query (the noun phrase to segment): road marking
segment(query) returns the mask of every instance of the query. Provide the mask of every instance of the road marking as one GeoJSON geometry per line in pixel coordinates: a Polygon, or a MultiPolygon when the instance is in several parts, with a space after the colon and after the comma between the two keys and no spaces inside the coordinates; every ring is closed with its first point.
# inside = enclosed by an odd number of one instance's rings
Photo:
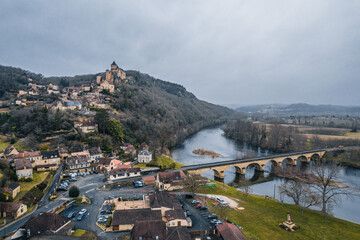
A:
{"type": "Polygon", "coordinates": [[[95,190],[96,189],[92,189],[87,191],[84,193],[88,193],[95,190]]]}

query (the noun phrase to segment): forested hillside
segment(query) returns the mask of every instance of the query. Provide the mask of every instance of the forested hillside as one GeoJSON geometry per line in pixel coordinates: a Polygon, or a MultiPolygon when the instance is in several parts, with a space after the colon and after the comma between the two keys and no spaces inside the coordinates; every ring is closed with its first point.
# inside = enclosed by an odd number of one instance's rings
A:
{"type": "MultiPolygon", "coordinates": [[[[148,143],[152,148],[163,147],[170,147],[182,141],[186,137],[205,127],[223,122],[234,118],[238,113],[225,107],[212,104],[200,100],[180,85],[160,80],[136,71],[126,71],[129,83],[117,83],[115,93],[106,93],[111,107],[108,111],[108,119],[119,119],[125,134],[123,141],[135,144],[148,143]]],[[[33,106],[16,108],[1,117],[0,127],[2,134],[12,137],[16,136],[17,140],[25,139],[32,147],[41,142],[51,138],[54,133],[63,133],[61,137],[54,139],[53,144],[70,144],[74,142],[86,142],[90,145],[98,145],[107,147],[116,145],[109,133],[99,133],[95,136],[75,136],[72,130],[72,124],[76,117],[73,112],[68,114],[48,111],[42,109],[43,103],[33,106]]],[[[73,77],[46,77],[16,68],[8,67],[2,67],[0,73],[0,83],[4,92],[3,96],[11,92],[15,94],[29,82],[28,78],[32,78],[38,85],[46,85],[50,83],[59,85],[60,89],[67,86],[77,86],[94,82],[97,74],[80,75],[73,77]]],[[[105,73],[100,73],[103,77],[105,73]]]]}

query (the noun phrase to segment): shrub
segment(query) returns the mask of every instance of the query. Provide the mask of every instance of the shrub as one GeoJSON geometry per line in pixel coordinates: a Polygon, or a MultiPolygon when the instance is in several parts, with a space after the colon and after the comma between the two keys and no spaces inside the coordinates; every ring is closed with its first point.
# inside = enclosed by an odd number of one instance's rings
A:
{"type": "Polygon", "coordinates": [[[26,177],[25,182],[32,182],[34,180],[31,178],[27,178],[26,177]]]}
{"type": "Polygon", "coordinates": [[[69,191],[69,196],[72,197],[78,197],[80,193],[80,191],[78,187],[74,186],[72,186],[69,191]]]}
{"type": "Polygon", "coordinates": [[[50,146],[46,145],[44,145],[40,147],[39,150],[41,151],[50,150],[51,149],[50,146]]]}
{"type": "Polygon", "coordinates": [[[46,188],[47,184],[43,182],[37,185],[37,186],[41,191],[42,189],[42,191],[46,188]]]}
{"type": "Polygon", "coordinates": [[[112,217],[110,216],[109,216],[106,223],[106,227],[110,227],[112,221],[112,217]]]}
{"type": "Polygon", "coordinates": [[[11,144],[15,144],[16,142],[17,141],[13,138],[11,138],[10,143],[11,144]]]}

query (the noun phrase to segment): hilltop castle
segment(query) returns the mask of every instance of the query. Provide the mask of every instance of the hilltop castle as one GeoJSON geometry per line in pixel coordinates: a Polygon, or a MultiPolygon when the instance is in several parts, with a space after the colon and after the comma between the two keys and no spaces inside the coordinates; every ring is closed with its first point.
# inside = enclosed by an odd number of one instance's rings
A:
{"type": "Polygon", "coordinates": [[[111,65],[111,70],[107,69],[105,75],[105,79],[102,79],[102,76],[98,75],[96,79],[96,83],[100,86],[98,88],[107,90],[111,93],[113,93],[115,89],[115,84],[118,84],[122,82],[127,82],[127,79],[125,71],[123,69],[119,68],[117,64],[116,64],[114,60],[113,63],[111,65]]]}

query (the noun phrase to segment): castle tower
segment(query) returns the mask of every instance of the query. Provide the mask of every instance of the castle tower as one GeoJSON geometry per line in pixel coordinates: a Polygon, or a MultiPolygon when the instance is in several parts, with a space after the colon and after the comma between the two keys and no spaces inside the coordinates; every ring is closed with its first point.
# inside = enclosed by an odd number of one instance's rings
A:
{"type": "Polygon", "coordinates": [[[111,65],[111,71],[114,72],[118,71],[118,66],[115,62],[114,60],[113,63],[111,65]]]}
{"type": "Polygon", "coordinates": [[[112,78],[112,74],[111,73],[107,68],[106,73],[106,80],[111,80],[112,78]]]}

